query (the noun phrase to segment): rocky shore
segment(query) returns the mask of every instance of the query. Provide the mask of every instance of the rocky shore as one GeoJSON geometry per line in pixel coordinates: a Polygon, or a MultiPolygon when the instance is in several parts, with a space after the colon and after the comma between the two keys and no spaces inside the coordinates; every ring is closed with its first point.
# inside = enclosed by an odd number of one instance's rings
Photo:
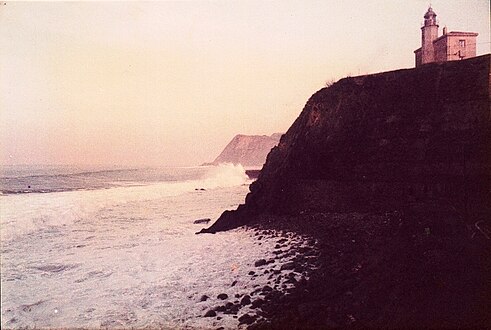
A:
{"type": "Polygon", "coordinates": [[[213,300],[213,304],[202,316],[217,319],[217,329],[223,329],[219,322],[225,317],[237,318],[240,325],[252,329],[309,329],[346,327],[373,328],[387,327],[438,328],[485,327],[491,319],[491,311],[488,304],[491,289],[489,278],[491,271],[491,247],[484,233],[449,215],[436,221],[433,216],[392,211],[384,213],[320,213],[296,216],[261,215],[253,219],[245,228],[255,232],[256,245],[265,240],[275,240],[276,244],[272,253],[273,257],[258,259],[247,273],[251,280],[267,278],[267,285],[253,285],[251,292],[245,293],[238,288],[237,281],[230,283],[231,287],[237,286],[237,293],[233,295],[223,293],[213,297],[202,295],[200,302],[213,300]]]}
{"type": "MultiPolygon", "coordinates": [[[[263,310],[263,306],[270,306],[275,301],[292,293],[297,285],[307,282],[312,274],[318,267],[317,259],[320,255],[316,240],[306,235],[299,235],[288,230],[261,229],[257,226],[247,228],[254,232],[255,243],[260,245],[267,240],[275,242],[274,249],[269,257],[259,259],[244,272],[248,274],[239,280],[234,280],[230,285],[237,292],[222,293],[215,295],[203,294],[200,298],[198,303],[207,302],[209,306],[202,316],[206,318],[214,318],[219,321],[226,317],[238,318],[239,325],[263,324],[268,323],[268,316],[263,310]],[[251,288],[250,292],[243,292],[249,287],[251,288]],[[242,287],[245,282],[250,285],[242,287]],[[256,282],[265,284],[249,284],[256,282]]],[[[221,321],[215,324],[220,325],[221,321]]]]}
{"type": "MultiPolygon", "coordinates": [[[[310,273],[308,281],[297,282],[289,295],[278,294],[262,306],[262,314],[265,321],[258,320],[250,328],[295,329],[345,327],[377,328],[384,327],[398,328],[405,327],[417,328],[430,327],[434,328],[481,327],[489,325],[491,314],[489,307],[491,263],[491,248],[489,242],[482,233],[455,218],[442,218],[437,221],[432,217],[396,212],[388,212],[383,214],[351,213],[322,213],[291,217],[264,215],[254,220],[254,228],[280,228],[311,237],[317,242],[316,269],[310,273]]],[[[299,260],[306,256],[299,253],[299,260]]]]}

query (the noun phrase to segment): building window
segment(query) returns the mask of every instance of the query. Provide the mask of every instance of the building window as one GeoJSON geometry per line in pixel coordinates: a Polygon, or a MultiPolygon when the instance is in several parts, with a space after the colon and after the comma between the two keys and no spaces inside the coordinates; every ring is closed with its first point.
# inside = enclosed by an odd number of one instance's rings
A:
{"type": "Polygon", "coordinates": [[[465,40],[459,40],[459,46],[463,48],[464,46],[465,48],[465,40]]]}

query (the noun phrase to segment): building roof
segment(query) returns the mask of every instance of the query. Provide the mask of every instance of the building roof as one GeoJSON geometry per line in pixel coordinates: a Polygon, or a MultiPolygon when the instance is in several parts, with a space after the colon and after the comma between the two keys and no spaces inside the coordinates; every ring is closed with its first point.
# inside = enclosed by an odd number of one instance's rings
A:
{"type": "Polygon", "coordinates": [[[472,32],[465,32],[451,31],[453,32],[449,32],[439,37],[432,42],[434,43],[440,41],[440,40],[445,38],[454,36],[455,37],[477,37],[478,35],[478,33],[472,32]]]}
{"type": "Polygon", "coordinates": [[[465,32],[453,31],[448,33],[445,35],[456,36],[477,36],[478,34],[479,33],[471,32],[465,32]]]}

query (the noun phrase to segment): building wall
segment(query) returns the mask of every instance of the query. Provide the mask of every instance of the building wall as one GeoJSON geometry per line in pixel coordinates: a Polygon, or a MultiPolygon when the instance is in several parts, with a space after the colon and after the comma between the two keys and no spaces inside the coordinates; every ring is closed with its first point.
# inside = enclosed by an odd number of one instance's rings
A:
{"type": "Polygon", "coordinates": [[[476,56],[476,50],[477,34],[456,32],[450,32],[450,33],[442,36],[432,42],[432,47],[428,47],[427,44],[423,43],[421,48],[415,51],[415,61],[416,67],[426,63],[452,61],[470,58],[476,56]],[[432,55],[428,55],[430,51],[432,55]]]}
{"type": "Polygon", "coordinates": [[[449,61],[454,60],[458,60],[466,58],[475,57],[476,55],[476,36],[448,36],[447,45],[447,55],[448,53],[447,60],[449,61]],[[465,46],[460,45],[462,40],[465,44],[465,46]]]}
{"type": "Polygon", "coordinates": [[[421,49],[419,49],[415,51],[415,64],[417,68],[419,66],[422,65],[422,54],[421,49]]]}
{"type": "Polygon", "coordinates": [[[447,39],[448,38],[444,37],[435,41],[434,45],[435,57],[435,62],[443,62],[448,60],[447,55],[447,39]]]}

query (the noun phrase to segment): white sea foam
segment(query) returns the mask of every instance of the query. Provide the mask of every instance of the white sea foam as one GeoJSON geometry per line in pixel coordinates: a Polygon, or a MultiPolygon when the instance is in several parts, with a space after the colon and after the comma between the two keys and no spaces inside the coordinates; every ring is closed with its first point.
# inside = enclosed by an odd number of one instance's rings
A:
{"type": "Polygon", "coordinates": [[[237,327],[238,321],[228,314],[221,320],[202,317],[207,310],[218,305],[217,294],[226,293],[233,302],[235,294],[250,293],[255,286],[264,286],[268,280],[265,273],[252,279],[247,273],[255,268],[253,263],[258,259],[271,257],[275,240],[265,238],[258,244],[247,230],[238,230],[212,235],[194,235],[202,226],[193,224],[193,220],[199,218],[216,219],[223,210],[234,208],[243,201],[249,187],[242,185],[246,178],[242,168],[230,164],[217,168],[211,168],[203,179],[180,182],[170,182],[96,190],[76,191],[42,194],[22,194],[1,196],[2,210],[1,292],[2,328],[51,327],[125,328],[132,327],[209,328],[221,326],[228,328],[237,327]],[[208,295],[211,299],[200,302],[201,295],[208,295]]]}
{"type": "Polygon", "coordinates": [[[223,164],[219,166],[209,167],[203,178],[193,180],[168,182],[161,182],[149,184],[135,183],[125,186],[94,190],[80,190],[41,194],[16,194],[0,196],[0,213],[1,237],[2,241],[14,239],[18,236],[49,227],[69,225],[83,219],[94,217],[99,210],[110,207],[114,207],[126,203],[148,201],[192,192],[198,189],[198,191],[239,186],[247,182],[248,178],[242,166],[230,164],[223,164]]]}

